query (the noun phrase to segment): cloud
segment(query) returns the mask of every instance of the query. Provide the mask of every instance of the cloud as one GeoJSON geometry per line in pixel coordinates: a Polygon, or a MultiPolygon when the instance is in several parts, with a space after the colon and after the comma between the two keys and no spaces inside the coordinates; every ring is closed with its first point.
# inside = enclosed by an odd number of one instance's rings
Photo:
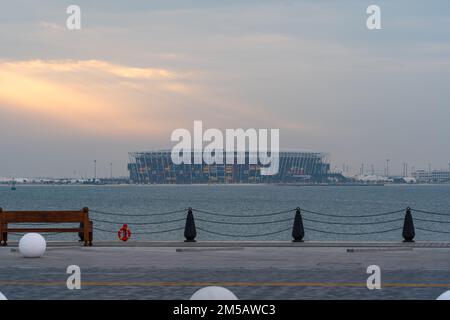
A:
{"type": "Polygon", "coordinates": [[[57,32],[64,31],[67,29],[65,27],[56,23],[46,21],[42,21],[38,24],[42,29],[47,30],[53,31],[57,32]]]}
{"type": "Polygon", "coordinates": [[[36,122],[47,123],[62,123],[73,130],[104,135],[140,135],[156,133],[168,126],[170,119],[164,111],[168,106],[168,101],[183,101],[182,97],[194,94],[196,89],[188,83],[183,83],[183,75],[167,69],[134,67],[97,60],[28,60],[24,61],[0,61],[0,111],[14,112],[26,117],[34,118],[36,122]]]}
{"type": "Polygon", "coordinates": [[[175,73],[166,69],[148,68],[139,68],[120,65],[98,60],[31,60],[27,61],[3,62],[1,66],[18,71],[22,71],[27,73],[42,74],[50,72],[76,72],[80,73],[85,72],[97,72],[119,77],[135,79],[175,79],[176,77],[175,73]]]}

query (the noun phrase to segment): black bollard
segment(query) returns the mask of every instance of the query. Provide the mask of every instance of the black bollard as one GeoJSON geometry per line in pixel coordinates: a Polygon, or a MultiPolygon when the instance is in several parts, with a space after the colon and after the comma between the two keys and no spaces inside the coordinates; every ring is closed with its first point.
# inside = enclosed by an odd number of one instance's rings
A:
{"type": "Polygon", "coordinates": [[[405,214],[403,230],[402,235],[404,239],[403,243],[404,242],[414,242],[415,232],[415,231],[412,214],[411,213],[411,209],[408,207],[406,210],[406,214],[405,214]]]}
{"type": "Polygon", "coordinates": [[[184,235],[186,239],[185,242],[196,242],[196,240],[195,239],[197,234],[196,231],[195,223],[194,218],[192,211],[192,208],[189,208],[186,220],[184,235]]]}
{"type": "Polygon", "coordinates": [[[292,233],[292,237],[294,238],[293,242],[303,242],[304,235],[305,235],[303,223],[301,213],[300,208],[297,208],[296,211],[293,228],[292,233]]]}

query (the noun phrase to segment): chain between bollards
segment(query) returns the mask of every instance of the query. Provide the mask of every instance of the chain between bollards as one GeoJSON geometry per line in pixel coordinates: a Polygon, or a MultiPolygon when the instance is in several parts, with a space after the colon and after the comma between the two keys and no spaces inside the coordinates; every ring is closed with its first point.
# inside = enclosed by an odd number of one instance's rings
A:
{"type": "MultiPolygon", "coordinates": [[[[341,232],[341,233],[310,228],[305,228],[303,224],[302,209],[298,206],[295,210],[295,214],[292,229],[292,242],[304,242],[305,230],[332,234],[353,235],[360,235],[380,233],[385,232],[389,232],[402,229],[403,242],[408,243],[413,243],[415,236],[415,228],[411,211],[421,211],[407,207],[405,213],[403,227],[379,231],[355,233],[341,232]]],[[[187,210],[186,223],[185,221],[184,232],[185,242],[196,242],[195,237],[196,239],[197,234],[193,211],[206,212],[189,207],[187,210]]],[[[234,234],[236,235],[216,233],[209,230],[202,229],[202,231],[225,236],[240,237],[253,237],[267,235],[267,234],[242,235],[234,234]]],[[[356,225],[371,224],[380,224],[390,222],[401,221],[401,218],[388,221],[379,221],[367,223],[352,223],[356,225]]],[[[276,221],[258,222],[254,224],[279,223],[290,220],[288,219],[276,221]]],[[[220,224],[220,221],[211,221],[204,219],[199,219],[203,222],[217,223],[220,224]]],[[[305,220],[322,223],[328,223],[324,221],[318,221],[307,219],[305,220]]],[[[402,211],[398,210],[396,211],[389,212],[390,215],[402,211]]],[[[223,224],[239,224],[224,221],[223,224]]],[[[273,233],[273,234],[288,230],[290,229],[285,229],[273,233]]],[[[330,222],[330,224],[346,224],[344,223],[338,223],[330,222]]],[[[369,215],[372,216],[377,216],[382,214],[378,214],[376,215],[369,215]]],[[[312,211],[304,210],[306,212],[310,212],[312,211]]],[[[251,223],[242,223],[246,225],[251,223]]]]}

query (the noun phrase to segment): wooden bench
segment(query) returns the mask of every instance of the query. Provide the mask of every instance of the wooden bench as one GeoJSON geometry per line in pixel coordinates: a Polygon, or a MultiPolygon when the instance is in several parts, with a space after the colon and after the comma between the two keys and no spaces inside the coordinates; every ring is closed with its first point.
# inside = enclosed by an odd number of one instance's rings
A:
{"type": "Polygon", "coordinates": [[[93,223],[89,219],[89,208],[84,208],[79,211],[4,211],[0,207],[0,244],[7,247],[8,232],[69,232],[79,233],[80,239],[84,242],[84,246],[92,246],[93,232],[93,223]],[[80,223],[79,228],[33,228],[29,227],[21,228],[8,228],[9,223],[19,224],[20,223],[80,223]]]}

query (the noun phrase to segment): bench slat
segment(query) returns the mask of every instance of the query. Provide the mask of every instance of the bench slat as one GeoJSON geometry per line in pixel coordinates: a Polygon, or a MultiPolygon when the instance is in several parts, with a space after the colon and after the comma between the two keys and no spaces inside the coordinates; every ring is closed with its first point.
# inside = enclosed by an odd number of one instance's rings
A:
{"type": "Polygon", "coordinates": [[[53,222],[57,223],[72,222],[81,222],[89,215],[85,212],[81,211],[19,211],[4,211],[0,213],[1,219],[4,223],[29,222],[53,222]]]}
{"type": "Polygon", "coordinates": [[[83,232],[83,229],[77,228],[10,228],[6,229],[6,232],[83,232]]]}

